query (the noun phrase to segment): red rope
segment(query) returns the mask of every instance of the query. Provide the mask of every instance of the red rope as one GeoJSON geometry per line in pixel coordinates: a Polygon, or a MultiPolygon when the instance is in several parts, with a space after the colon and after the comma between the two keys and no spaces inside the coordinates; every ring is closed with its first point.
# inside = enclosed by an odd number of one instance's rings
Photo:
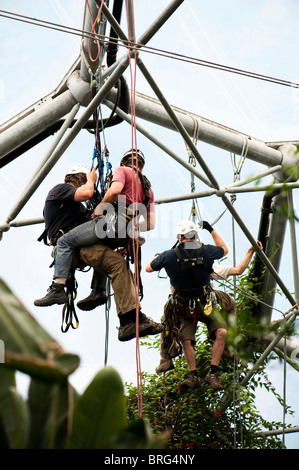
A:
{"type": "Polygon", "coordinates": [[[166,387],[165,374],[165,370],[163,373],[163,382],[164,398],[164,407],[165,411],[164,422],[167,423],[167,394],[166,387]]]}
{"type": "Polygon", "coordinates": [[[102,2],[97,15],[95,21],[93,21],[93,18],[89,3],[89,0],[86,0],[87,5],[91,19],[91,31],[94,35],[94,39],[92,40],[96,40],[97,45],[98,49],[98,53],[95,59],[92,57],[91,52],[91,37],[89,38],[88,45],[89,58],[92,62],[96,62],[97,61],[99,57],[101,52],[101,48],[97,33],[96,34],[95,26],[98,21],[99,16],[100,17],[104,1],[105,0],[102,0],[102,2]]]}
{"type": "MultiPolygon", "coordinates": [[[[136,243],[133,243],[133,251],[135,274],[135,285],[136,307],[136,353],[137,375],[137,387],[138,409],[139,417],[142,417],[142,381],[139,336],[139,278],[138,255],[139,248],[138,229],[138,222],[135,221],[136,205],[138,201],[138,196],[137,192],[138,188],[138,172],[134,173],[134,167],[138,169],[137,140],[136,122],[135,103],[136,78],[137,64],[136,60],[137,58],[136,48],[134,48],[134,66],[132,66],[130,43],[129,44],[129,64],[131,84],[131,132],[132,154],[132,199],[133,203],[132,236],[136,243]],[[136,173],[136,178],[134,177],[136,173]]],[[[127,0],[127,12],[128,34],[129,41],[135,43],[135,32],[134,9],[133,0],[127,0]],[[132,15],[133,21],[133,38],[130,37],[129,6],[129,2],[131,2],[132,15]]]]}

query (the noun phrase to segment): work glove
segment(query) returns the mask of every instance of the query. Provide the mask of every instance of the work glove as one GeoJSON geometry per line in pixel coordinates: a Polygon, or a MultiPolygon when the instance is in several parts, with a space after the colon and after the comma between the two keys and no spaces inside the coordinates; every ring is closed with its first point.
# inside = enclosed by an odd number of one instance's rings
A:
{"type": "Polygon", "coordinates": [[[213,228],[207,221],[203,221],[203,229],[205,229],[209,231],[210,233],[214,230],[213,228]]]}

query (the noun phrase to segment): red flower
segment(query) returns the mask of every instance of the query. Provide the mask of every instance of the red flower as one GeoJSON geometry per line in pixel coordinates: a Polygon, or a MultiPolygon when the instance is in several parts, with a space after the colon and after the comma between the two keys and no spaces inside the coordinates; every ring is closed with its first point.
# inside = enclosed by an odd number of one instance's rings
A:
{"type": "Polygon", "coordinates": [[[152,421],[151,423],[154,428],[157,424],[155,421],[152,421]]]}
{"type": "Polygon", "coordinates": [[[217,411],[216,410],[215,415],[216,418],[221,417],[222,413],[217,411]]]}
{"type": "Polygon", "coordinates": [[[194,444],[193,443],[193,442],[189,443],[186,443],[186,447],[189,449],[193,449],[194,444]]]}

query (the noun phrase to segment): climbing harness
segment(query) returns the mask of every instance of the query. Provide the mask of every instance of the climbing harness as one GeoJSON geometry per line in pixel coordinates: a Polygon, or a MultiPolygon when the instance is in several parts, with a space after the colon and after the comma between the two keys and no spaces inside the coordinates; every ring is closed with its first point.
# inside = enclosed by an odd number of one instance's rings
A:
{"type": "Polygon", "coordinates": [[[68,301],[64,304],[62,312],[62,319],[61,332],[66,333],[69,329],[71,327],[76,330],[79,326],[79,320],[75,311],[74,302],[76,298],[77,294],[77,288],[78,284],[75,278],[75,268],[73,267],[70,272],[70,275],[67,281],[66,285],[67,291],[68,301]]]}
{"type": "Polygon", "coordinates": [[[185,248],[177,246],[174,250],[176,255],[179,266],[173,271],[169,274],[170,278],[181,272],[186,270],[190,271],[195,266],[201,265],[211,273],[214,271],[211,266],[207,264],[203,261],[203,257],[201,255],[202,250],[202,246],[188,251],[190,251],[190,255],[185,248]]]}
{"type": "MultiPolygon", "coordinates": [[[[196,321],[195,311],[198,306],[202,313],[208,317],[217,303],[216,296],[211,288],[210,284],[204,286],[195,288],[189,287],[182,289],[176,289],[173,295],[176,301],[177,302],[185,306],[185,314],[192,317],[196,321]]],[[[203,266],[209,273],[213,272],[212,267],[204,262],[201,255],[202,249],[202,245],[194,249],[187,252],[184,248],[177,246],[174,250],[179,266],[168,275],[172,277],[179,273],[186,271],[189,278],[189,285],[191,286],[192,281],[191,276],[192,268],[196,266],[203,266]]]]}

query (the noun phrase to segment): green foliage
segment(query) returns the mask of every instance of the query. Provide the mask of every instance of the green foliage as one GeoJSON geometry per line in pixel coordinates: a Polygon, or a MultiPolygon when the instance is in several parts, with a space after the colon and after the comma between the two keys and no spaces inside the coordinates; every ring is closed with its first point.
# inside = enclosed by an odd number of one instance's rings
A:
{"type": "MultiPolygon", "coordinates": [[[[228,449],[233,448],[256,449],[280,449],[282,445],[280,437],[258,435],[259,431],[278,429],[284,426],[279,422],[268,422],[260,414],[255,405],[256,388],[262,388],[274,396],[280,406],[284,407],[284,402],[270,382],[265,369],[268,362],[278,359],[277,354],[271,354],[245,387],[239,385],[263,351],[263,346],[256,340],[268,333],[273,328],[261,322],[255,314],[258,279],[252,279],[250,270],[239,279],[236,301],[238,308],[236,317],[227,318],[229,324],[226,351],[221,360],[221,381],[225,392],[214,390],[203,380],[210,367],[212,346],[208,338],[206,327],[199,323],[195,348],[196,356],[196,367],[201,379],[201,388],[193,390],[183,390],[180,385],[188,376],[188,369],[184,357],[175,358],[175,370],[161,375],[155,374],[143,374],[143,415],[151,422],[154,432],[160,433],[167,429],[170,434],[168,449],[228,449]],[[228,404],[224,405],[226,397],[229,397],[228,404]]],[[[137,404],[137,389],[129,384],[128,389],[128,403],[129,421],[136,416],[137,404]]],[[[143,343],[145,347],[159,348],[159,341],[143,343]]],[[[285,413],[293,414],[289,407],[285,405],[285,413]]],[[[261,300],[264,295],[258,294],[261,300]]]]}
{"type": "Polygon", "coordinates": [[[43,330],[5,284],[0,278],[0,324],[1,338],[5,347],[5,361],[0,364],[0,449],[150,449],[163,448],[165,441],[164,436],[154,437],[151,427],[147,421],[138,417],[129,424],[127,418],[126,399],[120,376],[113,368],[107,367],[98,372],[83,394],[79,395],[68,382],[68,377],[79,365],[79,357],[64,352],[58,343],[43,330]],[[27,399],[20,395],[16,388],[16,371],[21,371],[31,377],[27,399]]]}
{"type": "MultiPolygon", "coordinates": [[[[143,373],[142,397],[143,401],[143,415],[151,424],[154,432],[159,434],[167,430],[170,436],[168,441],[167,448],[172,449],[230,449],[235,448],[262,449],[279,449],[282,445],[279,437],[265,437],[256,435],[258,431],[264,429],[276,429],[282,427],[282,423],[276,422],[269,423],[260,416],[255,404],[255,390],[257,386],[263,387],[274,394],[281,405],[282,401],[271,385],[265,372],[261,371],[251,382],[249,386],[240,388],[234,380],[237,372],[233,358],[223,357],[221,364],[222,373],[221,378],[224,389],[234,397],[225,411],[221,411],[223,391],[215,391],[203,380],[209,369],[211,356],[211,346],[206,337],[204,329],[197,335],[196,352],[196,362],[201,380],[201,388],[193,390],[186,390],[181,387],[181,383],[188,377],[188,371],[184,357],[175,358],[175,370],[160,375],[143,373]]],[[[128,384],[128,414],[129,420],[135,419],[137,411],[137,388],[128,384]]],[[[239,381],[248,373],[247,367],[238,365],[239,381]]]]}

